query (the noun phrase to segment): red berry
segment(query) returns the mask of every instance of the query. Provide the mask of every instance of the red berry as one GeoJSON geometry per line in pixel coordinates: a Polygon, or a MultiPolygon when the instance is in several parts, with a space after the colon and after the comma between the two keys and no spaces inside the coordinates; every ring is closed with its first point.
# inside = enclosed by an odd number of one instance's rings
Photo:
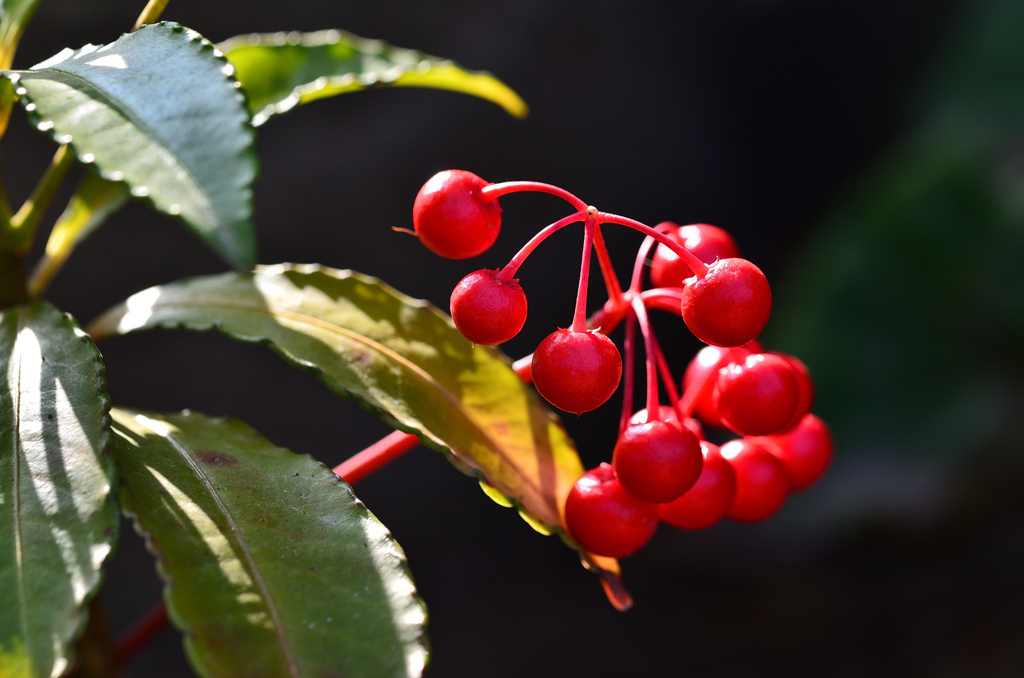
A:
{"type": "Polygon", "coordinates": [[[571,536],[589,552],[608,557],[621,558],[630,555],[646,544],[655,533],[659,520],[658,505],[638,500],[622,488],[611,465],[604,463],[599,467],[589,471],[576,481],[567,498],[565,509],[566,523],[571,536]]]}
{"type": "Polygon", "coordinates": [[[807,413],[796,427],[781,434],[766,437],[774,446],[767,447],[783,464],[792,490],[802,489],[817,480],[827,468],[831,460],[834,447],[831,435],[826,425],[815,415],[807,413]]]}
{"type": "MultiPolygon", "coordinates": [[[[665,233],[708,265],[716,260],[739,256],[738,249],[732,237],[725,230],[706,224],[697,224],[679,227],[669,222],[665,222],[658,227],[667,225],[675,228],[665,233]]],[[[651,282],[654,287],[683,287],[683,280],[694,275],[689,266],[670,249],[662,244],[656,248],[651,264],[651,282]]]]}
{"type": "Polygon", "coordinates": [[[781,507],[789,490],[789,482],[783,464],[769,451],[767,446],[758,438],[744,438],[730,441],[721,447],[721,454],[732,466],[736,476],[736,489],[734,498],[726,514],[731,519],[742,522],[754,522],[766,519],[772,515],[781,507]]]}
{"type": "MultiPolygon", "coordinates": [[[[690,417],[686,417],[683,423],[684,427],[688,429],[700,440],[704,440],[704,434],[703,429],[699,421],[690,417]]],[[[659,408],[661,421],[674,423],[678,421],[676,410],[672,406],[661,405],[659,408]]],[[[642,424],[648,422],[647,409],[643,408],[634,413],[628,420],[628,424],[642,424]]]]}
{"type": "Polygon", "coordinates": [[[689,430],[675,422],[653,421],[645,423],[628,425],[619,437],[613,452],[613,465],[620,483],[633,496],[647,502],[662,503],[671,501],[693,486],[700,474],[703,461],[698,438],[689,430]]]}
{"type": "Polygon", "coordinates": [[[465,337],[475,344],[496,345],[512,339],[523,328],[527,315],[527,299],[517,280],[504,282],[496,278],[498,270],[479,270],[465,276],[453,290],[450,302],[451,315],[456,326],[465,337]]]}
{"type": "Polygon", "coordinates": [[[742,435],[766,435],[784,430],[793,415],[800,397],[799,383],[794,368],[787,360],[775,355],[758,353],[748,355],[741,364],[731,363],[720,370],[715,385],[712,402],[722,422],[730,429],[742,435]]]}
{"type": "Polygon", "coordinates": [[[814,389],[809,370],[803,362],[794,356],[780,353],[772,353],[787,361],[793,369],[793,374],[797,379],[799,390],[799,395],[796,408],[791,418],[781,430],[789,430],[796,426],[810,410],[814,397],[814,389]]]}
{"type": "Polygon", "coordinates": [[[452,259],[464,259],[474,257],[488,250],[499,234],[501,222],[501,209],[497,199],[485,199],[480,191],[489,183],[472,173],[460,170],[448,170],[436,174],[423,185],[416,197],[413,209],[413,221],[415,233],[426,247],[440,256],[452,259]]]}
{"type": "Polygon", "coordinates": [[[617,388],[622,372],[621,357],[613,342],[606,336],[595,331],[575,332],[568,329],[559,329],[544,339],[534,352],[532,362],[532,376],[538,392],[554,406],[567,412],[578,414],[595,409],[605,402],[617,388]]]}
{"type": "Polygon", "coordinates": [[[679,498],[669,503],[661,504],[659,508],[662,521],[679,528],[690,530],[702,529],[711,526],[723,517],[733,501],[736,485],[736,476],[731,464],[722,457],[718,447],[710,443],[702,441],[701,448],[704,458],[702,471],[696,483],[679,498]]]}
{"type": "Polygon", "coordinates": [[[712,372],[718,373],[719,365],[727,350],[716,346],[706,346],[697,353],[688,366],[683,376],[682,389],[685,393],[694,381],[703,381],[706,385],[702,394],[695,402],[694,414],[705,424],[717,428],[725,428],[722,423],[712,403],[712,397],[715,379],[715,375],[707,376],[712,372]]]}
{"type": "Polygon", "coordinates": [[[752,262],[739,258],[725,258],[712,263],[704,277],[687,279],[683,287],[682,314],[684,321],[693,334],[704,343],[724,347],[738,347],[753,339],[762,331],[768,320],[771,308],[771,291],[765,276],[752,262]]]}

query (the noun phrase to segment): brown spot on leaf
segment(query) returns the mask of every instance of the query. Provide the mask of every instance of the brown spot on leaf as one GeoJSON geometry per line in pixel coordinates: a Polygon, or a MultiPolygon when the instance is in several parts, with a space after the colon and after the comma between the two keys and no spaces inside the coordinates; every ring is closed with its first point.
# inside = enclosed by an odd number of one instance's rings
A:
{"type": "Polygon", "coordinates": [[[199,451],[196,455],[201,462],[210,466],[233,467],[238,466],[238,461],[232,456],[221,452],[203,451],[199,451]]]}

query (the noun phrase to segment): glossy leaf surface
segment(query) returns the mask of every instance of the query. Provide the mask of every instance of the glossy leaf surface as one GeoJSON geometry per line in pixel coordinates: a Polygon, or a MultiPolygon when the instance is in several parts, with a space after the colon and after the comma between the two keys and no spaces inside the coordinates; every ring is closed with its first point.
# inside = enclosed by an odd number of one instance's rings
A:
{"type": "MultiPolygon", "coordinates": [[[[575,449],[557,420],[513,371],[504,356],[494,349],[471,345],[435,307],[403,295],[372,278],[351,272],[311,266],[260,267],[255,274],[229,274],[198,278],[140,292],[96,321],[89,330],[96,337],[157,328],[217,329],[238,340],[268,344],[292,364],[312,372],[339,395],[354,398],[398,428],[418,435],[425,443],[446,453],[457,467],[483,481],[508,498],[542,531],[562,529],[565,498],[583,468],[575,449]]],[[[602,568],[615,570],[615,561],[601,560],[602,568]]]]}
{"type": "Polygon", "coordinates": [[[72,664],[72,643],[85,624],[84,606],[100,583],[100,571],[116,540],[117,513],[110,494],[114,480],[112,460],[104,452],[109,435],[105,374],[99,352],[72,320],[46,303],[38,302],[29,306],[9,309],[0,314],[0,370],[5,378],[0,387],[0,677],[9,678],[60,675],[72,664]]]}
{"type": "Polygon", "coordinates": [[[452,62],[411,50],[397,48],[376,40],[360,38],[338,30],[310,33],[243,34],[218,45],[236,68],[236,76],[246,90],[254,125],[261,125],[274,115],[286,112],[298,105],[309,101],[373,87],[388,86],[412,86],[452,90],[483,98],[501,106],[513,116],[524,117],[529,109],[516,93],[489,73],[469,71],[452,62]]]}
{"type": "Polygon", "coordinates": [[[317,461],[274,446],[244,423],[192,414],[156,415],[114,410],[114,453],[123,481],[121,503],[159,560],[171,620],[184,632],[187,653],[202,676],[257,678],[419,676],[425,663],[425,610],[415,591],[403,552],[385,527],[357,499],[348,485],[317,461]]]}
{"type": "Polygon", "coordinates": [[[178,217],[231,265],[248,269],[255,261],[255,240],[251,218],[251,194],[257,166],[249,117],[231,66],[210,43],[196,33],[171,22],[143,26],[106,46],[64,51],[26,71],[10,73],[31,121],[42,131],[50,132],[58,143],[70,145],[81,162],[94,163],[103,178],[126,183],[135,197],[146,198],[159,210],[178,217]]]}

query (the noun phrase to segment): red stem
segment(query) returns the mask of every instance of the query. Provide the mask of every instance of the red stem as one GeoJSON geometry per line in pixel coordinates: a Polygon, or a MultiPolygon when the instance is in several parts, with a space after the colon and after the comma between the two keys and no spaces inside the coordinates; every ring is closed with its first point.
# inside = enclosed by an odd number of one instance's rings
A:
{"type": "Polygon", "coordinates": [[[650,309],[654,308],[672,313],[681,317],[682,291],[680,288],[655,288],[645,291],[640,295],[646,307],[650,309]]]}
{"type": "Polygon", "coordinates": [[[678,411],[684,418],[691,417],[698,401],[711,387],[720,367],[731,359],[733,349],[727,349],[719,358],[711,369],[706,371],[701,377],[691,382],[687,387],[679,403],[678,411]]]}
{"type": "Polygon", "coordinates": [[[624,344],[625,359],[623,385],[623,398],[619,429],[620,437],[625,429],[632,414],[634,394],[635,372],[635,342],[636,324],[634,315],[630,315],[626,322],[624,344]]]}
{"type": "Polygon", "coordinates": [[[532,353],[515,361],[512,366],[513,370],[523,383],[528,384],[532,383],[532,359],[533,355],[532,353]]]}
{"type": "Polygon", "coordinates": [[[354,455],[333,469],[334,473],[350,484],[354,484],[419,444],[419,438],[415,435],[396,430],[372,445],[354,455]]]}
{"type": "Polygon", "coordinates": [[[587,332],[587,325],[586,306],[592,248],[596,223],[594,216],[596,209],[590,207],[587,214],[580,276],[572,329],[573,332],[587,332]]]}
{"type": "Polygon", "coordinates": [[[495,277],[498,282],[507,283],[514,279],[519,268],[529,255],[548,237],[562,228],[576,222],[586,220],[586,212],[579,212],[563,218],[544,228],[531,239],[495,277]]]}
{"type": "Polygon", "coordinates": [[[680,423],[685,419],[679,405],[679,395],[673,378],[666,359],[655,336],[652,334],[652,341],[654,348],[658,369],[663,383],[666,389],[669,400],[676,413],[680,423]]]}
{"type": "Polygon", "coordinates": [[[644,306],[640,298],[634,296],[633,305],[633,310],[635,314],[644,340],[646,373],[647,411],[647,421],[661,421],[655,344],[653,339],[654,335],[644,306]]]}
{"type": "Polygon", "coordinates": [[[512,181],[488,185],[481,189],[481,195],[487,198],[496,199],[508,194],[527,191],[544,193],[553,195],[562,198],[568,202],[578,211],[586,211],[587,205],[577,197],[569,192],[559,187],[540,182],[528,181],[512,181]]]}
{"type": "Polygon", "coordinates": [[[124,667],[136,653],[159,633],[167,622],[167,612],[165,603],[161,601],[155,605],[140,619],[117,639],[115,646],[115,660],[117,665],[124,667]]]}
{"type": "Polygon", "coordinates": [[[621,288],[601,232],[600,226],[596,226],[594,236],[594,249],[596,253],[608,295],[610,300],[615,300],[620,299],[623,295],[621,288]]]}
{"type": "Polygon", "coordinates": [[[598,223],[613,223],[628,227],[650,236],[666,246],[683,259],[698,278],[702,278],[707,274],[708,266],[695,255],[673,239],[662,233],[633,219],[609,213],[600,212],[596,215],[598,223]]]}

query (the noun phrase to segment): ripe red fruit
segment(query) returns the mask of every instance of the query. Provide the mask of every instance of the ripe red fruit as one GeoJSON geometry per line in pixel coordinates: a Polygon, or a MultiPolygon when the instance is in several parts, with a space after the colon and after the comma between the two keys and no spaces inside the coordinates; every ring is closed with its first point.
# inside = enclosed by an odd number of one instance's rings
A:
{"type": "Polygon", "coordinates": [[[675,422],[653,421],[645,423],[628,425],[621,434],[614,449],[612,463],[620,483],[633,496],[647,502],[662,503],[671,501],[693,486],[700,474],[703,461],[698,437],[689,430],[675,422]]]}
{"type": "Polygon", "coordinates": [[[696,483],[680,497],[673,501],[659,505],[660,516],[663,521],[678,528],[690,530],[704,529],[719,521],[725,514],[733,501],[736,485],[736,476],[731,464],[722,457],[718,447],[710,443],[701,441],[701,449],[704,459],[702,471],[696,483]]]}
{"type": "MultiPolygon", "coordinates": [[[[716,260],[739,256],[738,248],[732,237],[724,230],[708,224],[697,224],[678,227],[670,222],[665,222],[658,227],[667,225],[674,228],[665,233],[708,265],[716,260]]],[[[694,275],[689,266],[676,254],[666,246],[660,244],[656,249],[651,262],[651,282],[654,287],[683,287],[683,280],[694,275]]]]}
{"type": "Polygon", "coordinates": [[[766,324],[771,311],[771,291],[764,274],[752,262],[739,258],[725,258],[711,264],[706,275],[699,278],[687,279],[683,287],[682,314],[685,324],[698,339],[708,344],[724,347],[738,347],[758,336],[766,324]]]}
{"type": "Polygon", "coordinates": [[[794,356],[780,353],[772,353],[789,362],[797,379],[799,390],[799,395],[797,405],[791,418],[781,430],[783,431],[791,429],[797,425],[809,411],[813,402],[814,396],[813,382],[807,367],[803,362],[794,356]]]}
{"type": "Polygon", "coordinates": [[[819,418],[808,412],[796,427],[781,434],[768,436],[765,439],[773,444],[767,447],[783,464],[792,490],[802,489],[817,480],[827,468],[832,458],[834,444],[828,428],[819,418]]]}
{"type": "Polygon", "coordinates": [[[589,471],[576,481],[567,498],[565,509],[565,518],[569,533],[589,552],[608,557],[621,558],[630,555],[646,544],[655,533],[659,520],[658,506],[635,498],[622,488],[611,465],[603,463],[597,468],[589,471]]]}
{"type": "Polygon", "coordinates": [[[715,379],[715,375],[707,376],[712,372],[717,373],[721,361],[727,350],[716,346],[706,346],[698,352],[689,364],[683,376],[682,389],[684,393],[688,390],[694,381],[708,379],[702,394],[695,402],[694,414],[706,425],[716,428],[724,428],[719,416],[712,403],[712,398],[715,379]]]}
{"type": "Polygon", "coordinates": [[[746,356],[742,363],[731,363],[719,371],[712,396],[712,403],[722,422],[730,429],[742,435],[765,435],[782,431],[791,419],[799,401],[800,393],[798,378],[790,362],[776,355],[756,353],[746,356]]]}
{"type": "Polygon", "coordinates": [[[540,394],[554,406],[565,411],[578,414],[595,409],[605,402],[617,388],[622,372],[621,357],[613,342],[606,336],[595,331],[575,332],[568,329],[559,329],[543,340],[534,352],[532,360],[532,373],[534,384],[540,394]]]}
{"type": "Polygon", "coordinates": [[[426,247],[440,256],[452,259],[462,259],[474,257],[488,250],[499,234],[501,223],[501,209],[497,199],[485,199],[480,190],[489,184],[481,178],[469,172],[458,170],[446,170],[435,175],[425,183],[416,196],[413,209],[413,221],[415,233],[426,247]]]}
{"type": "MultiPolygon", "coordinates": [[[[684,427],[691,431],[700,440],[704,440],[704,434],[703,429],[699,421],[690,417],[686,417],[683,423],[684,427]]],[[[678,421],[676,411],[672,406],[661,405],[659,408],[661,421],[674,423],[678,421]]],[[[643,408],[634,413],[628,420],[628,424],[642,424],[648,422],[647,409],[643,408]]]]}
{"type": "Polygon", "coordinates": [[[498,270],[479,270],[466,275],[453,290],[450,301],[451,315],[456,326],[465,337],[475,344],[496,345],[512,339],[522,328],[527,316],[527,299],[517,280],[502,282],[496,278],[498,270]]]}
{"type": "Polygon", "coordinates": [[[730,441],[721,447],[721,454],[732,466],[736,476],[736,488],[733,500],[726,514],[729,518],[741,522],[754,522],[766,519],[772,515],[781,507],[789,490],[789,483],[784,465],[769,450],[767,445],[757,438],[744,438],[730,441]]]}

